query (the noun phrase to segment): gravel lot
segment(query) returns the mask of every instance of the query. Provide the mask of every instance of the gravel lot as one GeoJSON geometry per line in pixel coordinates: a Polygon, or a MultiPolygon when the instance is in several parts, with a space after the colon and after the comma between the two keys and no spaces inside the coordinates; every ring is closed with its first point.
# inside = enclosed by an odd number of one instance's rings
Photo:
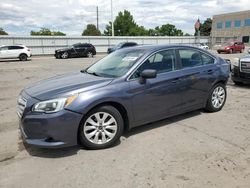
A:
{"type": "MultiPolygon", "coordinates": [[[[111,188],[124,187],[130,188],[135,187],[195,187],[200,188],[213,187],[226,188],[233,187],[248,188],[250,184],[250,86],[236,86],[230,81],[228,85],[228,98],[223,110],[217,113],[206,113],[201,110],[189,113],[133,129],[122,137],[121,142],[115,147],[103,150],[91,151],[83,149],[78,146],[58,150],[40,149],[24,146],[19,138],[18,125],[18,119],[16,113],[16,98],[23,87],[30,83],[46,78],[72,71],[79,70],[93,63],[104,55],[98,55],[94,58],[79,58],[63,60],[57,60],[50,56],[38,57],[33,57],[31,61],[24,62],[0,60],[0,138],[1,142],[0,153],[0,187],[23,187],[28,188],[39,187],[107,187],[111,188]]],[[[232,58],[241,56],[244,54],[234,54],[230,55],[224,54],[223,58],[232,58]]]]}

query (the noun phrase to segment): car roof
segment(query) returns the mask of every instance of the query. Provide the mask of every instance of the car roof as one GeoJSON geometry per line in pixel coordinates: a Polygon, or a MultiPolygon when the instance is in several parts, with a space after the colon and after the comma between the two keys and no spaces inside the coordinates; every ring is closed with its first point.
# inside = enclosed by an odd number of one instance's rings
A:
{"type": "Polygon", "coordinates": [[[170,44],[165,44],[163,45],[140,45],[131,47],[128,49],[143,49],[149,52],[157,51],[162,49],[181,48],[187,48],[194,49],[206,52],[208,51],[205,51],[197,47],[192,46],[187,44],[188,45],[170,44]]]}
{"type": "Polygon", "coordinates": [[[25,45],[19,44],[13,44],[9,45],[0,45],[0,47],[13,46],[14,46],[27,47],[25,45]]]}

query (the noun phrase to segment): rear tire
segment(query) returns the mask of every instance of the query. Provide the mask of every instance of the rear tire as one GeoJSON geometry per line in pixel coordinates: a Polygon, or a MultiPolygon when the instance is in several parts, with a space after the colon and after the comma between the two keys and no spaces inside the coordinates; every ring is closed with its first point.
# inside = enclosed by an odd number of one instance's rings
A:
{"type": "Polygon", "coordinates": [[[87,54],[88,59],[89,58],[92,58],[93,56],[93,54],[90,50],[87,54]]]}
{"type": "Polygon", "coordinates": [[[122,135],[124,128],[124,122],[122,117],[120,113],[117,109],[112,106],[101,106],[90,111],[84,118],[79,127],[78,133],[79,143],[89,149],[102,149],[110,147],[114,145],[122,135]]]}
{"type": "Polygon", "coordinates": [[[226,101],[227,95],[226,88],[224,84],[220,83],[219,83],[215,85],[211,90],[208,97],[207,102],[205,109],[206,111],[211,112],[215,112],[220,111],[223,107],[226,101]]]}
{"type": "Polygon", "coordinates": [[[28,56],[25,54],[20,54],[19,57],[20,61],[27,61],[28,56]]]}

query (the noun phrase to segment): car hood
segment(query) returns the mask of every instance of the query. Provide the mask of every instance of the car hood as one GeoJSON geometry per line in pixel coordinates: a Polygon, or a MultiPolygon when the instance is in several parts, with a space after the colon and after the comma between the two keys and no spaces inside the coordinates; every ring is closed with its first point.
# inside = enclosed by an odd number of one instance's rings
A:
{"type": "Polygon", "coordinates": [[[250,55],[246,55],[246,56],[240,58],[241,61],[247,61],[248,62],[249,61],[250,63],[250,55]]]}
{"type": "Polygon", "coordinates": [[[40,100],[46,100],[54,98],[56,98],[86,91],[102,87],[109,84],[113,79],[112,78],[108,78],[100,77],[92,75],[85,73],[78,72],[74,72],[74,73],[67,74],[54,77],[40,81],[28,86],[25,88],[25,92],[32,97],[37,99],[40,100]]]}

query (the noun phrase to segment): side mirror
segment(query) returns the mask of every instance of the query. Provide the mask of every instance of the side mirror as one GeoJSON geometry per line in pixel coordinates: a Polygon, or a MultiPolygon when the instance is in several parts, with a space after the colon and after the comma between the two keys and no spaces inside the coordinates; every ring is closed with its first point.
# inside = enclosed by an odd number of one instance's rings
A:
{"type": "Polygon", "coordinates": [[[142,71],[140,75],[140,83],[142,84],[146,82],[146,79],[156,78],[157,74],[157,71],[153,69],[146,69],[142,71]]]}

